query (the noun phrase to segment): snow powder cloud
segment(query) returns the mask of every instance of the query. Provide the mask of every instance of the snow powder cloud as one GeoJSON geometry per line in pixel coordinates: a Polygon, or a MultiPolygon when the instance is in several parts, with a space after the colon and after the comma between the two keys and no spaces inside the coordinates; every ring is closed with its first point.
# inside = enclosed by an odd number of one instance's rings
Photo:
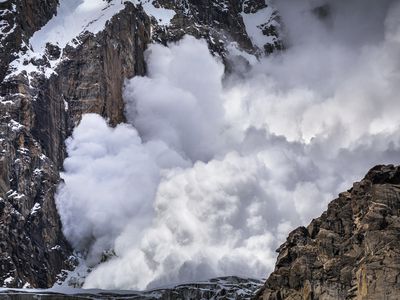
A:
{"type": "Polygon", "coordinates": [[[322,212],[333,197],[363,175],[373,165],[383,163],[399,163],[400,151],[399,127],[400,63],[398,59],[400,51],[400,5],[394,1],[353,1],[299,1],[294,6],[290,0],[276,3],[281,12],[289,48],[284,52],[263,59],[246,74],[224,78],[223,66],[219,59],[210,55],[204,42],[188,37],[168,47],[153,44],[148,51],[148,77],[136,77],[127,82],[125,93],[127,119],[130,125],[122,124],[112,130],[100,116],[86,115],[67,142],[69,158],[65,161],[64,184],[60,186],[57,202],[67,237],[77,249],[88,252],[90,263],[95,264],[104,250],[114,249],[117,256],[95,267],[86,280],[85,287],[142,289],[224,275],[264,277],[272,270],[276,255],[274,251],[295,226],[307,223],[322,212]],[[315,8],[330,3],[329,15],[323,18],[317,14],[315,8]]]}

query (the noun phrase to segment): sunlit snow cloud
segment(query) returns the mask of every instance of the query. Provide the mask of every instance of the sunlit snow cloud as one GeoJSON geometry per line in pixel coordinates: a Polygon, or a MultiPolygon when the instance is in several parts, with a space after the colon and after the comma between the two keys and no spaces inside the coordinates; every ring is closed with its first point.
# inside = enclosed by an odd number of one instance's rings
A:
{"type": "Polygon", "coordinates": [[[330,18],[321,20],[310,10],[323,2],[298,1],[298,5],[289,5],[293,1],[281,1],[278,5],[285,24],[289,48],[284,52],[264,59],[245,74],[224,78],[222,62],[208,53],[205,42],[188,37],[168,47],[153,44],[148,51],[148,77],[134,77],[126,84],[125,93],[127,119],[130,124],[111,129],[99,116],[85,115],[67,143],[69,157],[65,162],[64,184],[60,187],[57,200],[66,236],[77,249],[89,251],[90,263],[95,263],[104,250],[115,249],[116,257],[97,266],[86,280],[85,287],[141,289],[226,275],[265,277],[272,269],[276,258],[275,250],[291,229],[318,216],[337,193],[346,189],[376,163],[400,163],[399,111],[400,53],[400,5],[395,1],[371,2],[370,10],[361,9],[366,1],[351,1],[350,6],[357,14],[348,16],[348,1],[332,1],[330,18]]]}

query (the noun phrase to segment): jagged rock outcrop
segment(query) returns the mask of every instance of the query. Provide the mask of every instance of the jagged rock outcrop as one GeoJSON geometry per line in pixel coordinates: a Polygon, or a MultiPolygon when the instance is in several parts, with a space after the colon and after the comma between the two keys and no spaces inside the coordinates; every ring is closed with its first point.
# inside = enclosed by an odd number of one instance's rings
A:
{"type": "Polygon", "coordinates": [[[284,299],[333,299],[399,299],[400,295],[400,167],[388,166],[377,166],[370,170],[363,180],[355,183],[351,189],[339,195],[339,198],[330,203],[326,212],[320,217],[314,220],[306,227],[300,227],[290,233],[286,241],[278,250],[279,254],[275,270],[267,280],[264,286],[257,295],[257,299],[273,300],[284,299]]]}

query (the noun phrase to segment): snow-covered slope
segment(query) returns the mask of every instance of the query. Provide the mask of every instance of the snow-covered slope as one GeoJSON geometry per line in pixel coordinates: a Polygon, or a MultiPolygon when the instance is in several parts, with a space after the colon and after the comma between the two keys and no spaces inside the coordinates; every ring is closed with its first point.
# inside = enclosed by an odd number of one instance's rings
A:
{"type": "MultiPolygon", "coordinates": [[[[29,45],[22,43],[22,50],[17,57],[10,65],[10,71],[5,80],[12,78],[25,70],[30,81],[32,80],[31,73],[43,74],[47,78],[54,74],[57,67],[62,60],[62,51],[67,45],[76,48],[81,42],[79,38],[80,35],[89,33],[94,35],[105,29],[105,24],[115,15],[125,8],[123,1],[115,0],[108,1],[102,0],[61,0],[56,15],[44,26],[33,34],[29,41],[29,45]],[[55,59],[48,59],[48,64],[41,64],[40,62],[46,54],[46,46],[48,43],[61,48],[61,54],[59,58],[55,59]]],[[[175,14],[175,11],[162,8],[157,8],[149,1],[130,0],[133,4],[142,6],[148,15],[155,18],[161,25],[165,26],[169,25],[172,18],[175,14]]],[[[2,21],[3,27],[6,28],[6,21],[2,21]]],[[[10,29],[7,34],[11,33],[10,29]]],[[[7,11],[2,12],[7,14],[7,11]]]]}

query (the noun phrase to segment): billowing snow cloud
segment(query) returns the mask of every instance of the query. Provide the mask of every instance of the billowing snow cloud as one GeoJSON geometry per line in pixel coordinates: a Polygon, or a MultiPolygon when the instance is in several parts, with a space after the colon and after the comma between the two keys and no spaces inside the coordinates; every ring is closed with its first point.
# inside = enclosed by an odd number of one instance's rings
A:
{"type": "Polygon", "coordinates": [[[357,14],[349,15],[348,1],[333,1],[324,19],[313,9],[330,1],[314,1],[311,8],[308,1],[298,1],[298,5],[289,5],[293,1],[281,1],[278,5],[285,23],[289,47],[285,52],[263,59],[246,74],[224,78],[223,67],[219,59],[210,55],[204,42],[188,37],[168,47],[153,44],[148,51],[149,77],[136,77],[127,82],[125,93],[127,119],[130,124],[111,129],[99,116],[85,116],[67,144],[69,156],[65,163],[65,184],[61,186],[57,201],[67,237],[77,249],[89,251],[90,263],[95,263],[103,251],[113,249],[117,256],[95,267],[86,280],[85,287],[141,289],[226,275],[265,277],[273,268],[276,249],[291,229],[318,216],[337,193],[346,189],[373,165],[383,163],[400,163],[400,120],[397,115],[400,110],[400,60],[400,4],[395,1],[353,1],[349,4],[357,14]],[[356,10],[370,2],[370,10],[356,10]]]}
{"type": "Polygon", "coordinates": [[[222,63],[210,56],[206,43],[187,37],[181,44],[173,45],[169,48],[159,45],[152,45],[149,51],[151,58],[148,62],[148,69],[149,77],[137,77],[128,84],[125,91],[126,105],[126,114],[129,120],[138,130],[144,140],[162,140],[186,157],[193,161],[211,159],[222,145],[223,133],[222,134],[224,112],[223,107],[223,98],[222,78],[225,70],[222,63]]]}
{"type": "Polygon", "coordinates": [[[65,171],[62,175],[64,182],[61,186],[57,199],[58,208],[63,222],[64,232],[76,249],[82,251],[88,250],[90,259],[97,260],[104,250],[113,248],[117,237],[134,218],[135,225],[130,232],[131,236],[137,239],[141,238],[143,230],[149,226],[154,212],[152,202],[148,199],[154,199],[160,179],[160,171],[163,166],[188,166],[187,162],[161,142],[150,142],[143,144],[135,129],[129,125],[123,124],[111,129],[99,115],[89,114],[84,116],[79,126],[75,129],[72,137],[66,141],[69,155],[64,164],[65,171]]]}

